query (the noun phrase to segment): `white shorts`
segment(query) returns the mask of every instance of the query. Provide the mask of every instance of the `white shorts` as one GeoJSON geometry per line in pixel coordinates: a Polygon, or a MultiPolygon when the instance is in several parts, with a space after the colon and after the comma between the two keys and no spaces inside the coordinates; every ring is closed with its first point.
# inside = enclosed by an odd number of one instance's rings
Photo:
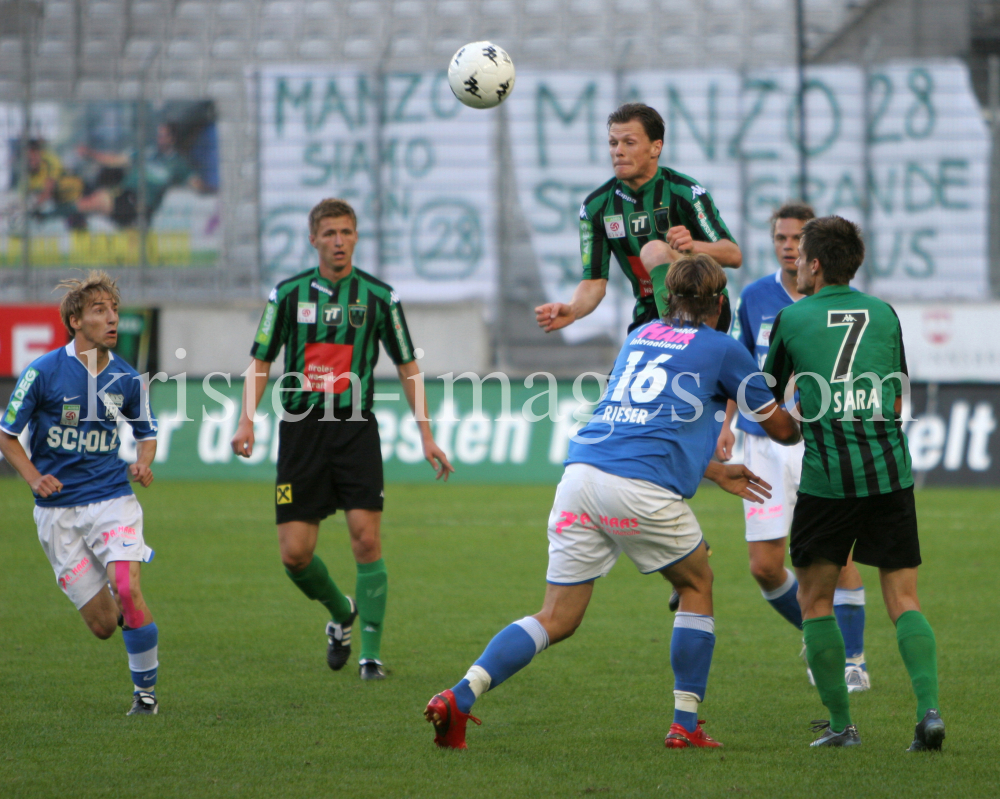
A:
{"type": "Polygon", "coordinates": [[[611,475],[588,464],[568,464],[558,486],[548,525],[549,561],[546,580],[550,583],[564,585],[584,583],[607,574],[623,551],[643,574],[653,573],[682,559],[695,550],[702,540],[702,531],[693,513],[682,497],[648,481],[611,475]]]}
{"type": "Polygon", "coordinates": [[[746,434],[744,446],[744,465],[772,486],[771,491],[772,497],[764,505],[743,500],[746,523],[746,541],[776,540],[788,535],[792,519],[800,481],[804,447],[803,440],[792,446],[783,446],[766,437],[746,434]]]}
{"type": "Polygon", "coordinates": [[[58,584],[77,609],[81,608],[107,584],[107,564],[116,561],[150,561],[155,553],[146,546],[142,535],[143,519],[142,508],[133,494],[87,505],[71,507],[35,507],[34,514],[40,542],[53,568],[58,584]]]}

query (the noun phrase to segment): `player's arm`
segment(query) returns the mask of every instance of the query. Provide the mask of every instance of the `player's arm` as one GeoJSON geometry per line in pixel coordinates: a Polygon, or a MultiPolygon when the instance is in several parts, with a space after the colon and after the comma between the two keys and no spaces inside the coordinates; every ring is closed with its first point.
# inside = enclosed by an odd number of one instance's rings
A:
{"type": "Polygon", "coordinates": [[[794,417],[776,402],[771,403],[755,412],[757,416],[754,420],[760,424],[771,439],[782,445],[790,446],[798,443],[802,437],[800,426],[794,417]]]}
{"type": "Polygon", "coordinates": [[[727,405],[723,425],[717,443],[716,454],[716,458],[721,461],[727,461],[731,459],[733,454],[733,449],[735,445],[735,435],[732,428],[732,422],[737,410],[737,404],[732,400],[727,400],[727,405]]]}
{"type": "Polygon", "coordinates": [[[447,482],[448,476],[455,471],[446,455],[434,440],[430,424],[422,374],[415,360],[397,366],[397,370],[405,395],[419,427],[425,457],[435,470],[437,479],[443,478],[447,482]]]}
{"type": "Polygon", "coordinates": [[[0,430],[0,453],[29,485],[36,495],[45,498],[62,490],[64,484],[51,474],[42,475],[30,460],[17,437],[4,431],[0,430]]]}
{"type": "Polygon", "coordinates": [[[576,288],[570,303],[547,303],[535,308],[537,324],[546,332],[551,332],[565,327],[593,312],[605,297],[610,270],[611,251],[607,239],[602,217],[592,218],[584,202],[580,210],[580,247],[583,270],[582,279],[576,288]]]}
{"type": "Polygon", "coordinates": [[[535,311],[537,324],[546,332],[551,332],[567,326],[575,321],[588,315],[594,311],[606,295],[607,279],[585,279],[580,282],[575,290],[570,303],[549,303],[536,307],[535,311]]]}
{"type": "Polygon", "coordinates": [[[705,478],[713,481],[726,491],[749,501],[761,504],[772,497],[769,491],[772,486],[749,470],[746,466],[738,464],[727,465],[711,460],[704,474],[705,478]]]}
{"type": "Polygon", "coordinates": [[[144,487],[149,487],[154,478],[151,465],[155,457],[157,443],[155,438],[136,441],[137,453],[137,461],[129,466],[129,472],[132,479],[138,482],[144,487]]]}
{"type": "Polygon", "coordinates": [[[244,373],[244,382],[242,394],[241,411],[236,433],[231,442],[235,455],[249,458],[252,454],[254,442],[254,426],[253,417],[266,389],[271,366],[271,362],[261,360],[253,358],[249,367],[244,373]]]}
{"type": "Polygon", "coordinates": [[[689,204],[682,216],[683,224],[670,227],[666,234],[667,243],[674,249],[685,253],[706,254],[711,255],[722,267],[739,268],[742,263],[742,253],[722,219],[710,194],[702,188],[697,195],[692,189],[688,198],[688,190],[681,190],[689,204]]]}

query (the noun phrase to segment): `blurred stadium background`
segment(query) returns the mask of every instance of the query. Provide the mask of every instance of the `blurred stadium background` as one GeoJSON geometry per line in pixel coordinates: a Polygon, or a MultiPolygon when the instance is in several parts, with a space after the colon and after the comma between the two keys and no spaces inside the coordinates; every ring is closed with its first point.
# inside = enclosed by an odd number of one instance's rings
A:
{"type": "MultiPolygon", "coordinates": [[[[157,460],[161,476],[271,479],[274,448],[260,447],[253,463],[236,463],[228,452],[229,422],[204,415],[206,374],[242,372],[265,294],[278,279],[312,265],[304,214],[322,196],[345,196],[359,209],[362,238],[356,262],[398,289],[428,374],[505,372],[513,379],[515,408],[534,392],[519,386],[528,373],[547,370],[563,378],[608,370],[626,327],[631,299],[614,265],[611,294],[596,314],[560,335],[544,336],[534,325],[532,307],[548,299],[567,299],[579,277],[576,213],[583,196],[610,177],[603,120],[619,101],[638,97],[660,109],[667,122],[664,162],[698,179],[712,194],[744,253],[744,268],[729,274],[736,288],[774,269],[766,221],[773,206],[805,194],[821,214],[840,213],[864,226],[870,254],[856,284],[894,302],[903,324],[914,389],[910,446],[921,483],[996,485],[999,480],[996,420],[1000,407],[1000,162],[993,156],[1000,113],[1000,3],[989,0],[56,0],[0,0],[0,400],[5,402],[17,374],[32,358],[65,341],[51,291],[58,280],[82,267],[105,267],[121,280],[127,305],[120,350],[143,371],[188,374],[186,422],[175,381],[154,385],[154,404],[165,425],[157,460]],[[514,94],[500,109],[482,113],[458,105],[443,78],[448,58],[465,42],[488,38],[507,49],[519,70],[514,94]]],[[[500,420],[496,380],[487,383],[487,419],[472,418],[463,383],[450,410],[438,383],[430,388],[431,405],[440,415],[437,438],[454,454],[461,480],[539,481],[558,478],[568,425],[500,420]]],[[[389,478],[426,480],[413,423],[388,382],[378,406],[389,478]]],[[[213,386],[234,397],[239,389],[216,376],[213,386]]],[[[567,408],[577,406],[567,381],[559,389],[567,408]]],[[[257,440],[272,441],[270,422],[264,422],[257,440]]]]}

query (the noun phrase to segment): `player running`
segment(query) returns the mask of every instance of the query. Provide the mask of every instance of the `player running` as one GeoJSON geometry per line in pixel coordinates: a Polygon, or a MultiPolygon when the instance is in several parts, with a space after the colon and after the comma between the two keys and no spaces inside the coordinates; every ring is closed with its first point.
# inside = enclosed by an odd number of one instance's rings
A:
{"type": "Polygon", "coordinates": [[[281,558],[290,579],[308,598],[319,601],[329,610],[327,663],[334,671],[342,669],[350,657],[352,625],[359,614],[362,625],[359,673],[362,680],[382,680],[385,676],[380,650],[387,595],[387,573],[381,552],[380,523],[383,506],[383,468],[377,420],[372,413],[374,374],[381,340],[394,363],[420,430],[425,456],[442,479],[454,471],[443,451],[435,444],[429,424],[421,377],[400,302],[391,287],[351,264],[358,238],[356,214],[349,203],[326,198],[309,213],[310,241],[319,254],[319,266],[278,283],[268,298],[251,351],[253,380],[245,379],[242,415],[231,446],[238,456],[251,457],[254,443],[254,423],[249,413],[257,408],[266,388],[271,364],[284,346],[286,377],[303,382],[281,390],[283,412],[280,424],[275,508],[281,558]],[[340,592],[315,550],[321,520],[343,508],[357,567],[356,601],[340,592]]]}
{"type": "Polygon", "coordinates": [[[65,280],[58,287],[68,289],[59,311],[73,341],[36,359],[22,373],[0,426],[0,451],[31,487],[36,505],[34,513],[39,539],[55,573],[56,580],[95,636],[108,640],[121,625],[134,689],[132,706],[127,715],[157,714],[159,706],[155,693],[158,665],[158,629],[140,589],[140,562],[149,562],[154,554],[143,539],[143,513],[129,482],[130,478],[147,488],[154,478],[150,466],[155,456],[157,425],[148,405],[148,394],[136,370],[109,351],[117,344],[119,292],[116,282],[103,272],[93,271],[83,280],[65,280]],[[127,467],[119,458],[119,421],[130,424],[137,443],[137,461],[127,467]],[[31,456],[27,455],[17,437],[28,426],[31,456]]]}
{"type": "MultiPolygon", "coordinates": [[[[744,501],[750,569],[764,597],[776,611],[797,628],[802,629],[802,616],[797,597],[798,584],[793,573],[785,568],[785,549],[800,480],[804,442],[785,448],[772,442],[758,423],[741,413],[735,425],[745,433],[744,464],[772,485],[771,497],[763,507],[744,501]]],[[[804,296],[796,290],[797,272],[796,267],[802,226],[816,215],[809,205],[792,203],[780,207],[771,217],[772,239],[779,270],[746,286],[740,295],[733,334],[763,366],[768,350],[768,341],[776,314],[804,296]]],[[[845,642],[847,657],[845,677],[849,692],[859,692],[871,688],[864,655],[865,595],[860,573],[850,557],[837,583],[833,608],[845,642]]],[[[716,452],[720,461],[728,461],[732,456],[734,437],[730,424],[736,412],[736,403],[730,401],[716,452]]]]}
{"type": "MultiPolygon", "coordinates": [[[[642,103],[625,103],[608,117],[609,149],[615,176],[587,197],[580,209],[580,229],[583,276],[569,303],[546,303],[536,308],[536,321],[547,332],[558,330],[593,312],[605,296],[612,252],[630,284],[636,300],[630,331],[661,316],[664,310],[665,272],[682,253],[711,255],[721,266],[740,267],[743,255],[718,212],[709,193],[692,178],[658,164],[663,145],[665,125],[658,111],[642,103]]],[[[728,330],[731,318],[727,294],[718,329],[728,330]]]]}
{"type": "Polygon", "coordinates": [[[800,439],[798,426],[786,410],[777,407],[751,356],[732,338],[713,329],[721,312],[725,273],[709,255],[679,258],[667,276],[670,292],[668,318],[643,325],[630,336],[619,354],[605,394],[589,422],[573,439],[548,522],[549,560],[544,608],[500,631],[458,685],[431,698],[424,716],[434,724],[438,747],[464,749],[467,720],[476,699],[526,666],[541,650],[572,635],[583,619],[597,578],[607,574],[623,551],[643,574],[661,573],[680,593],[680,610],[675,617],[671,648],[675,703],[674,721],[664,743],[668,748],[715,747],[721,745],[703,732],[697,707],[704,699],[715,641],[711,573],[700,527],[685,499],[693,496],[703,474],[730,492],[756,502],[769,496],[767,484],[745,467],[710,462],[728,398],[768,414],[763,424],[768,433],[789,444],[800,439]]]}
{"type": "Polygon", "coordinates": [[[849,283],[864,259],[864,245],[858,228],[849,221],[833,216],[808,221],[803,228],[797,264],[797,290],[808,297],[779,311],[773,324],[764,371],[775,378],[774,396],[783,402],[794,372],[802,410],[805,447],[800,488],[791,526],[791,558],[796,570],[807,656],[822,701],[832,714],[829,721],[815,722],[814,731],[824,731],[812,746],[853,746],[861,743],[851,719],[845,673],[845,643],[832,610],[838,579],[852,549],[855,561],[878,567],[884,602],[897,632],[898,645],[917,698],[917,725],[910,751],[940,749],[946,731],[939,714],[936,645],[933,631],[921,612],[917,594],[917,568],[921,562],[908,445],[899,420],[903,392],[909,388],[900,324],[891,306],[878,299],[850,289],[849,283]]]}

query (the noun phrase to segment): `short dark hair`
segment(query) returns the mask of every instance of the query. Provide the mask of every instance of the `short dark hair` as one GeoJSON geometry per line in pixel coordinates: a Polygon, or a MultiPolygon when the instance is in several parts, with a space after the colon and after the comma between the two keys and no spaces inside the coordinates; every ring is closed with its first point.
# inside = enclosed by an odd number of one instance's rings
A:
{"type": "Polygon", "coordinates": [[[663,118],[655,109],[645,104],[636,102],[630,102],[621,105],[609,115],[607,123],[608,129],[613,124],[623,124],[635,120],[640,121],[650,141],[663,141],[665,133],[665,126],[663,118]]]}
{"type": "Polygon", "coordinates": [[[310,234],[315,235],[318,231],[321,220],[325,218],[333,218],[345,216],[350,217],[356,231],[357,227],[357,216],[352,206],[345,201],[334,198],[327,198],[322,200],[310,211],[309,220],[310,234]]]}
{"type": "Polygon", "coordinates": [[[865,259],[865,248],[860,228],[855,224],[837,215],[809,220],[803,228],[800,248],[807,262],[818,260],[823,273],[824,281],[829,284],[848,284],[854,276],[865,259]]]}
{"type": "Polygon", "coordinates": [[[772,237],[774,236],[777,222],[781,219],[795,219],[805,223],[816,217],[815,211],[810,205],[799,202],[788,202],[773,212],[770,218],[770,228],[772,237]]]}
{"type": "Polygon", "coordinates": [[[669,292],[667,318],[679,318],[697,325],[716,314],[718,307],[717,299],[727,284],[727,276],[716,260],[707,254],[684,255],[672,263],[667,273],[666,284],[669,292]]]}

